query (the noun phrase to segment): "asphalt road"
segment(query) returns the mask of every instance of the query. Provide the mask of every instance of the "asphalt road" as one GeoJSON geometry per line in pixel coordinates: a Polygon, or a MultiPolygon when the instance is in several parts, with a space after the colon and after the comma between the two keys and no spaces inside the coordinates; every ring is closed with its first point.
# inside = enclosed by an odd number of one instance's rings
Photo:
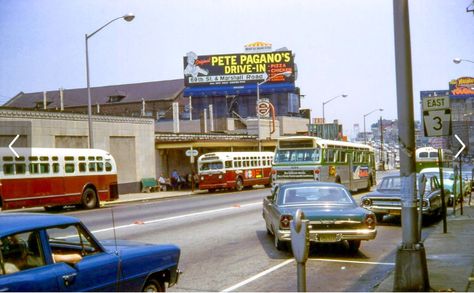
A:
{"type": "MultiPolygon", "coordinates": [[[[79,217],[99,239],[113,239],[113,226],[115,225],[117,238],[152,243],[174,243],[182,248],[180,267],[184,272],[178,284],[169,291],[296,291],[296,267],[291,252],[281,252],[274,249],[272,236],[267,235],[261,212],[262,198],[269,193],[269,189],[253,189],[237,193],[231,192],[199,195],[142,203],[119,205],[114,207],[88,211],[74,211],[66,213],[79,217]],[[112,221],[112,211],[115,222],[112,221]]],[[[313,246],[307,264],[307,291],[371,291],[394,267],[396,247],[401,241],[401,229],[399,219],[386,217],[385,222],[378,226],[378,234],[375,240],[362,243],[359,253],[350,255],[345,244],[313,246]]],[[[429,226],[424,228],[424,234],[431,232],[429,226]]],[[[359,194],[354,197],[358,198],[363,194],[359,194]]]]}

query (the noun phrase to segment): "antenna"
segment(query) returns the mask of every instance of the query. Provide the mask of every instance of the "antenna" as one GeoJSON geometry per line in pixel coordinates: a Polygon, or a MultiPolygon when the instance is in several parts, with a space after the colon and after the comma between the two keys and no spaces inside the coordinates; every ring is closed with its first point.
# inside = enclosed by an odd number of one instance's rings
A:
{"type": "Polygon", "coordinates": [[[121,258],[119,254],[117,242],[116,231],[114,213],[114,209],[112,206],[111,210],[112,222],[114,238],[115,250],[115,254],[116,254],[118,258],[117,271],[117,280],[116,285],[117,283],[116,290],[118,292],[120,288],[120,284],[121,266],[121,258]]]}

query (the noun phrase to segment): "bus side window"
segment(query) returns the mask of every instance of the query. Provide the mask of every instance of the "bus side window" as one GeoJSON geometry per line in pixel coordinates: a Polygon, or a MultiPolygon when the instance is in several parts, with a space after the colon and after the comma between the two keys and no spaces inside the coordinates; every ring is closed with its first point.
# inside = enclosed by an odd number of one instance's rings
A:
{"type": "Polygon", "coordinates": [[[40,167],[40,172],[41,174],[45,174],[50,172],[50,165],[47,163],[41,163],[39,167],[40,167]]]}
{"type": "Polygon", "coordinates": [[[101,162],[98,162],[97,165],[97,171],[102,172],[104,170],[104,166],[102,165],[105,165],[101,162]]]}
{"type": "Polygon", "coordinates": [[[111,172],[112,170],[112,165],[108,162],[105,163],[105,168],[107,172],[111,172]]]}
{"type": "Polygon", "coordinates": [[[4,164],[3,167],[3,173],[6,175],[13,175],[14,173],[14,165],[12,164],[4,164]]]}
{"type": "Polygon", "coordinates": [[[81,162],[80,164],[79,162],[79,172],[86,172],[86,163],[81,162]]]}
{"type": "Polygon", "coordinates": [[[96,171],[96,163],[92,162],[90,163],[89,164],[89,171],[94,172],[96,171]]]}
{"type": "Polygon", "coordinates": [[[74,164],[72,163],[66,163],[65,166],[65,172],[68,173],[74,173],[74,164]]]}
{"type": "Polygon", "coordinates": [[[29,166],[29,170],[30,174],[38,174],[39,172],[39,164],[37,163],[30,163],[29,166]]]}
{"type": "Polygon", "coordinates": [[[18,174],[25,174],[26,172],[26,164],[24,163],[16,163],[15,166],[15,173],[18,174]]]}
{"type": "Polygon", "coordinates": [[[59,173],[60,168],[59,167],[59,163],[53,163],[52,167],[53,173],[59,173]]]}
{"type": "Polygon", "coordinates": [[[225,161],[225,168],[227,169],[228,168],[232,168],[232,162],[230,161],[225,161]]]}

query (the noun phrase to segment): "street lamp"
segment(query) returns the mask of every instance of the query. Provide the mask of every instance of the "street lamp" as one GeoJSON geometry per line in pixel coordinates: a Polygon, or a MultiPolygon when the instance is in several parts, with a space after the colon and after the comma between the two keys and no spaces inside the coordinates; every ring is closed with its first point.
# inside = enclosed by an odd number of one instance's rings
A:
{"type": "Polygon", "coordinates": [[[321,132],[321,136],[324,138],[325,138],[324,135],[324,126],[326,123],[326,119],[324,115],[324,107],[325,105],[333,100],[334,100],[340,97],[344,98],[348,96],[347,94],[344,94],[340,95],[333,97],[328,100],[324,102],[323,103],[323,128],[321,132]]]}
{"type": "Polygon", "coordinates": [[[135,17],[132,13],[130,13],[113,19],[95,31],[89,35],[85,34],[86,57],[86,74],[87,80],[88,102],[88,117],[89,139],[89,148],[93,148],[94,146],[93,140],[92,115],[91,96],[90,85],[89,68],[88,45],[88,39],[107,26],[113,22],[119,19],[123,19],[128,22],[132,21],[135,17]]]}
{"type": "Polygon", "coordinates": [[[453,61],[455,64],[458,64],[462,62],[462,61],[474,63],[474,61],[465,59],[458,58],[454,58],[453,61]]]}
{"type": "MultiPolygon", "coordinates": [[[[261,150],[260,131],[260,116],[258,112],[258,107],[260,100],[260,86],[265,83],[278,76],[284,75],[283,76],[287,77],[291,76],[292,72],[290,71],[286,71],[284,72],[279,73],[269,76],[265,77],[265,79],[261,82],[257,83],[257,123],[258,145],[259,153],[261,150]]],[[[266,75],[265,73],[264,77],[266,75]]]]}
{"type": "Polygon", "coordinates": [[[325,104],[329,103],[330,102],[335,99],[340,97],[345,98],[349,95],[345,94],[342,94],[340,95],[339,95],[329,99],[329,100],[323,102],[322,104],[323,120],[323,124],[325,124],[325,104]]]}
{"type": "Polygon", "coordinates": [[[381,108],[379,109],[375,109],[368,113],[364,115],[363,114],[364,122],[364,143],[367,144],[366,131],[366,125],[365,120],[366,122],[365,118],[369,115],[377,111],[383,111],[383,109],[381,108]]]}

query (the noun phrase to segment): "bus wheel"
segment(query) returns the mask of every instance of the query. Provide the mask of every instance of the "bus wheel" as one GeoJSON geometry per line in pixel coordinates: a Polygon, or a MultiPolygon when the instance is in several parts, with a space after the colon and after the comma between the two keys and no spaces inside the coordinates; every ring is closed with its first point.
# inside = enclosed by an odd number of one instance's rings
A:
{"type": "Polygon", "coordinates": [[[97,205],[97,196],[95,190],[89,187],[85,189],[82,195],[82,205],[84,209],[92,209],[96,207],[97,205]]]}
{"type": "Polygon", "coordinates": [[[235,190],[239,191],[243,190],[243,182],[241,178],[239,176],[236,181],[235,190]]]}

